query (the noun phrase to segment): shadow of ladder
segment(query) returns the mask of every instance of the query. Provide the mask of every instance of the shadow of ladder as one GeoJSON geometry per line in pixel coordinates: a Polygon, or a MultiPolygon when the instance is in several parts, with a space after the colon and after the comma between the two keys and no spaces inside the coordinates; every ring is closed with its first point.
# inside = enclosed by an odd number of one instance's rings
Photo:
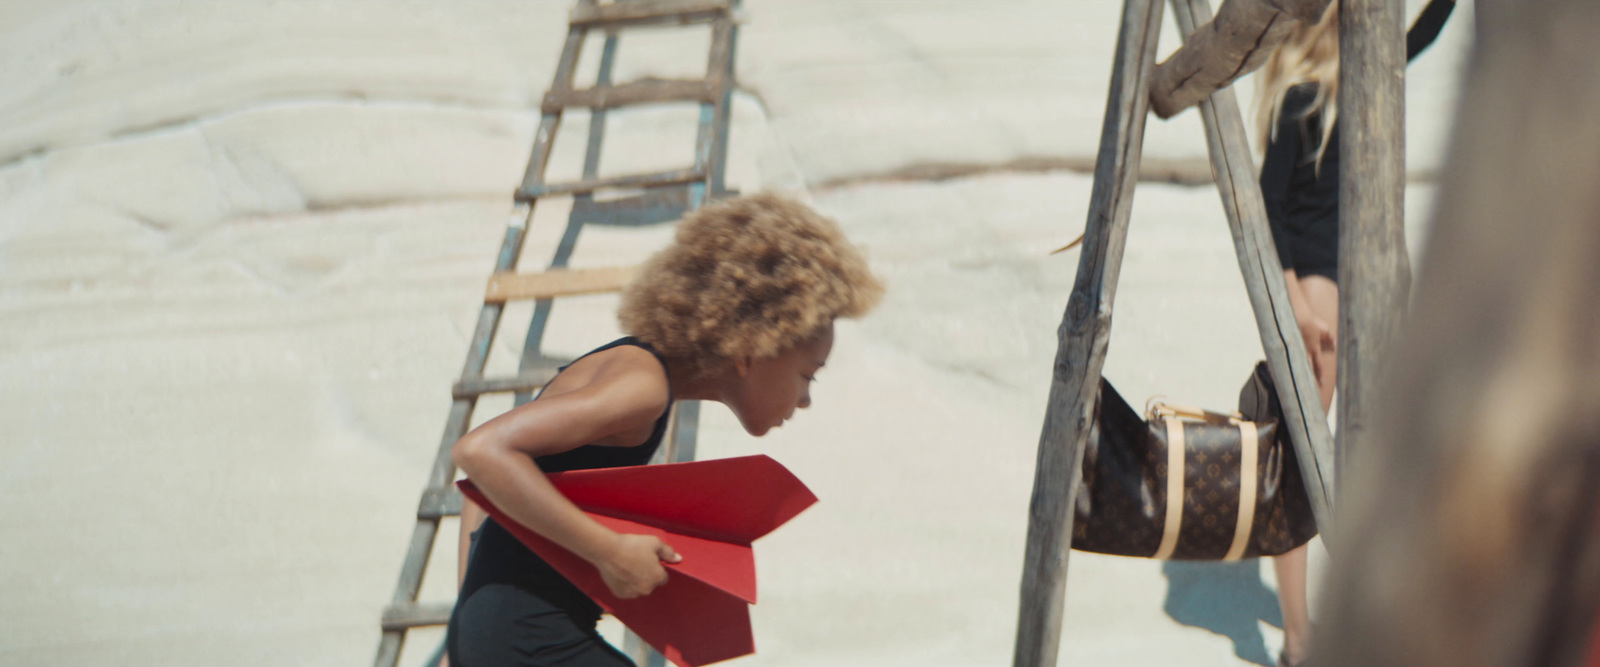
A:
{"type": "MultiPolygon", "coordinates": [[[[454,602],[419,602],[418,596],[442,519],[460,516],[463,499],[453,484],[456,473],[450,454],[454,443],[468,430],[479,395],[513,392],[517,405],[527,401],[567,360],[543,356],[540,345],[556,297],[621,291],[635,268],[567,269],[568,263],[584,225],[641,226],[673,222],[711,198],[734,194],[724,188],[736,45],[738,0],[620,0],[607,4],[580,0],[570,13],[568,31],[553,82],[541,102],[541,118],[525,175],[519,188],[459,381],[452,387],[452,403],[437,454],[417,508],[415,527],[393,597],[381,616],[382,637],[374,661],[375,667],[394,667],[399,661],[409,629],[443,625],[448,621],[454,602]],[[700,108],[693,164],[686,169],[600,178],[598,173],[607,109],[660,103],[695,103],[700,108]],[[619,36],[628,28],[711,24],[711,41],[705,80],[648,79],[618,84],[611,82],[619,36]],[[570,196],[574,199],[566,228],[545,272],[517,273],[516,268],[537,201],[550,196],[570,196]],[[576,182],[546,183],[545,172],[564,110],[576,107],[590,109],[590,127],[582,176],[576,182]],[[483,371],[507,301],[535,301],[517,376],[486,378],[483,371]],[[593,88],[573,89],[573,78],[585,38],[591,30],[602,31],[605,40],[596,82],[593,88]],[[618,193],[622,196],[596,201],[596,192],[618,193]]],[[[673,408],[666,442],[651,463],[688,461],[694,458],[699,406],[695,401],[679,401],[673,408]]],[[[623,650],[640,665],[663,666],[664,658],[629,632],[623,650]]],[[[424,663],[437,666],[444,652],[441,644],[424,663]]]]}

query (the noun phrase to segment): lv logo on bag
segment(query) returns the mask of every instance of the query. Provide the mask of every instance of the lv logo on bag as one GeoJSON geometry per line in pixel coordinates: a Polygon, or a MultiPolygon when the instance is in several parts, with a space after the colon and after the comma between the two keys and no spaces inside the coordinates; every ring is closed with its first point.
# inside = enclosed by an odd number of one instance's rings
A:
{"type": "Polygon", "coordinates": [[[1279,440],[1270,376],[1262,363],[1241,394],[1241,405],[1252,418],[1168,405],[1157,405],[1142,419],[1104,379],[1082,467],[1082,481],[1076,498],[1073,549],[1158,559],[1225,560],[1281,554],[1309,540],[1317,532],[1291,446],[1279,440]]]}

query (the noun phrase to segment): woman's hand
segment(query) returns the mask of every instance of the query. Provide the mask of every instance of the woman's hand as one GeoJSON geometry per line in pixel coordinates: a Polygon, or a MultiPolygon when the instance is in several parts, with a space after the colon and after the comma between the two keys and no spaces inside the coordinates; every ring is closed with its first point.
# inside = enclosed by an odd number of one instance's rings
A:
{"type": "Polygon", "coordinates": [[[1297,316],[1297,323],[1304,341],[1307,353],[1313,365],[1313,370],[1319,386],[1324,386],[1335,368],[1325,367],[1323,360],[1326,352],[1335,350],[1336,342],[1329,325],[1322,319],[1313,315],[1297,316]]]}
{"type": "Polygon", "coordinates": [[[595,563],[604,581],[613,594],[622,599],[636,598],[650,593],[667,581],[667,574],[661,562],[676,563],[682,559],[670,546],[653,536],[634,534],[619,534],[616,541],[604,556],[595,563]]]}

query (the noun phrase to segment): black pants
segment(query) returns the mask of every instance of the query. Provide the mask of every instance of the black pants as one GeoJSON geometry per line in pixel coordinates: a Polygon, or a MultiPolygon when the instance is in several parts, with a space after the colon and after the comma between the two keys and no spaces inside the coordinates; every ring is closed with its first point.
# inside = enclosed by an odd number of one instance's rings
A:
{"type": "Polygon", "coordinates": [[[506,584],[489,584],[475,590],[465,599],[459,601],[450,621],[446,644],[451,667],[547,666],[554,667],[633,667],[634,663],[604,640],[596,630],[597,616],[579,616],[527,591],[506,584]]]}

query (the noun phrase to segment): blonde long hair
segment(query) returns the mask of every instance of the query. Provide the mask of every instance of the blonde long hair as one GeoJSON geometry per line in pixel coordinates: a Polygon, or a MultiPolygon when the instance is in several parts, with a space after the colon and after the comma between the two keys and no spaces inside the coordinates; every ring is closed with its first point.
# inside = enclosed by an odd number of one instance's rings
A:
{"type": "Polygon", "coordinates": [[[1301,22],[1292,29],[1289,36],[1269,58],[1258,74],[1256,91],[1258,132],[1262,151],[1273,138],[1287,92],[1294,86],[1305,83],[1317,84],[1316,95],[1310,107],[1301,116],[1301,120],[1321,111],[1322,131],[1316,153],[1319,167],[1336,119],[1339,72],[1338,0],[1332,0],[1319,21],[1311,26],[1301,22]]]}

